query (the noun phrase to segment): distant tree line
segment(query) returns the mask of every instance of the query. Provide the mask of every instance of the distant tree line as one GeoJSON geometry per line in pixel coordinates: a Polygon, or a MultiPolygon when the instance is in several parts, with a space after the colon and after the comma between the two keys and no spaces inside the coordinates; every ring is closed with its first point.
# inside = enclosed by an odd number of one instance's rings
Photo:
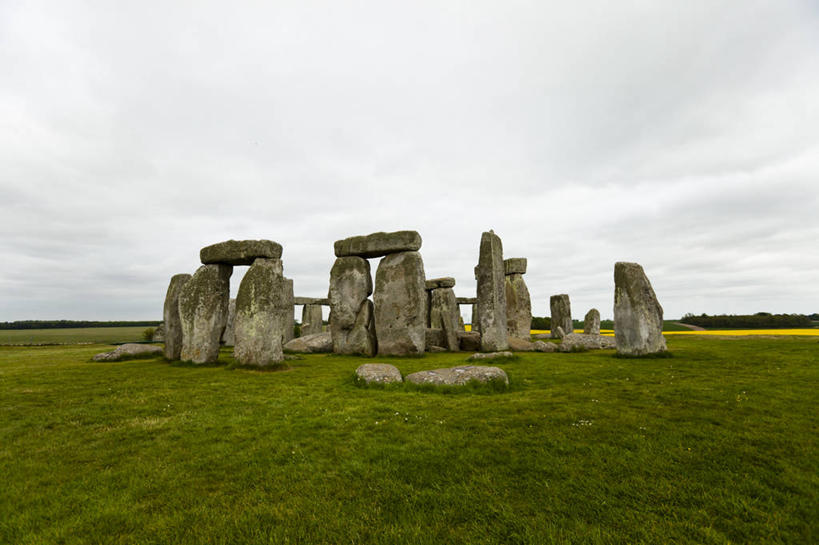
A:
{"type": "Polygon", "coordinates": [[[24,321],[0,322],[0,330],[50,329],[84,328],[99,327],[118,327],[141,326],[156,326],[160,324],[160,321],[86,321],[64,320],[22,320],[24,321]]]}
{"type": "Polygon", "coordinates": [[[710,316],[704,313],[698,316],[688,313],[679,322],[706,328],[730,328],[765,329],[788,328],[812,328],[811,317],[799,314],[774,314],[762,312],[751,315],[718,315],[710,316]]]}

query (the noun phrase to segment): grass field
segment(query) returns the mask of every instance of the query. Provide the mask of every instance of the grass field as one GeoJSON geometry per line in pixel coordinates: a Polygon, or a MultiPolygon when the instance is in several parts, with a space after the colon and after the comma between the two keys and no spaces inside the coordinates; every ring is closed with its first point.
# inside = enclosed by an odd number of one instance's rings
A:
{"type": "MultiPolygon", "coordinates": [[[[819,400],[819,344],[815,338],[743,338],[670,337],[673,359],[615,359],[610,351],[564,354],[527,354],[503,365],[511,380],[511,390],[501,393],[475,392],[456,394],[355,387],[350,376],[363,359],[315,354],[290,363],[288,371],[256,372],[221,365],[198,367],[149,359],[118,363],[92,363],[89,358],[106,346],[0,347],[0,543],[816,543],[819,538],[819,400]]],[[[463,363],[467,354],[437,354],[413,359],[389,358],[403,373],[463,363]]]]}
{"type": "Polygon", "coordinates": [[[41,344],[70,344],[87,342],[88,343],[115,343],[141,341],[143,332],[148,326],[139,326],[135,327],[107,327],[85,328],[46,329],[0,330],[0,345],[41,344]]]}

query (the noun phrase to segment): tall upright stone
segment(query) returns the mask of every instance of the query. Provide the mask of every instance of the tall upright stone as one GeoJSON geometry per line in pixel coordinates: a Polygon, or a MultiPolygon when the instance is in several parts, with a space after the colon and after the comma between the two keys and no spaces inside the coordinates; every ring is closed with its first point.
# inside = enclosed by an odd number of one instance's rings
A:
{"type": "Polygon", "coordinates": [[[471,304],[471,332],[475,332],[480,333],[480,323],[478,315],[478,308],[477,303],[471,304]]]}
{"type": "Polygon", "coordinates": [[[373,296],[375,309],[375,324],[379,355],[404,355],[423,354],[425,349],[426,313],[427,297],[423,261],[419,252],[407,251],[388,255],[381,260],[376,271],[375,291],[373,296]]]}
{"type": "Polygon", "coordinates": [[[236,299],[230,299],[229,302],[227,322],[222,336],[221,341],[224,346],[230,347],[234,346],[235,342],[234,332],[235,322],[236,299]]]}
{"type": "Polygon", "coordinates": [[[322,332],[323,317],[322,316],[322,306],[317,304],[305,304],[302,309],[302,316],[300,332],[302,336],[317,334],[322,332]]]}
{"type": "Polygon", "coordinates": [[[181,320],[179,313],[179,297],[183,287],[192,277],[190,274],[176,274],[171,279],[166,294],[163,311],[164,327],[164,356],[169,360],[178,360],[181,354],[183,337],[181,320]]]}
{"type": "Polygon", "coordinates": [[[366,259],[355,256],[345,256],[336,259],[330,273],[330,282],[328,296],[331,311],[329,320],[334,352],[340,354],[373,356],[377,349],[377,343],[371,302],[367,299],[373,290],[373,286],[369,263],[366,259]]]}
{"type": "Polygon", "coordinates": [[[201,265],[190,280],[182,287],[179,297],[179,312],[182,328],[182,347],[180,355],[181,360],[197,363],[209,363],[218,361],[221,336],[227,322],[229,299],[229,282],[233,266],[221,264],[201,265]]]}
{"type": "Polygon", "coordinates": [[[289,326],[285,328],[284,342],[285,344],[294,338],[295,338],[295,323],[294,300],[294,283],[292,279],[286,279],[285,290],[284,296],[286,304],[289,304],[289,310],[286,314],[287,323],[289,323],[289,326]]]}
{"type": "Polygon", "coordinates": [[[592,307],[587,313],[584,318],[584,334],[599,335],[600,333],[600,314],[598,310],[592,307]]]}
{"type": "Polygon", "coordinates": [[[241,281],[236,299],[235,334],[234,357],[243,365],[263,367],[278,363],[284,360],[283,347],[287,328],[291,325],[293,312],[292,293],[288,299],[288,290],[293,288],[282,273],[281,260],[274,258],[257,258],[250,267],[241,281]]]}
{"type": "Polygon", "coordinates": [[[557,329],[559,327],[563,330],[564,334],[569,334],[573,332],[573,324],[571,314],[571,309],[569,295],[565,294],[561,294],[551,296],[550,301],[551,323],[551,334],[552,338],[563,338],[558,334],[557,329]]]}
{"type": "Polygon", "coordinates": [[[477,307],[481,336],[481,350],[486,351],[495,351],[506,350],[509,346],[508,342],[505,287],[505,272],[501,239],[492,230],[482,233],[480,246],[479,261],[476,271],[477,275],[477,307]]]}
{"type": "Polygon", "coordinates": [[[614,305],[614,328],[618,354],[630,356],[638,356],[663,352],[667,351],[666,342],[662,334],[663,324],[663,310],[650,283],[641,266],[637,263],[617,262],[614,269],[615,290],[614,305]]]}
{"type": "Polygon", "coordinates": [[[454,291],[451,287],[430,290],[430,328],[442,329],[445,340],[445,348],[450,351],[459,351],[459,342],[458,333],[461,329],[460,324],[460,314],[454,291]]]}
{"type": "Polygon", "coordinates": [[[524,339],[529,339],[530,335],[532,318],[530,293],[523,277],[527,269],[527,258],[511,258],[504,260],[507,319],[507,332],[510,337],[524,339]]]}

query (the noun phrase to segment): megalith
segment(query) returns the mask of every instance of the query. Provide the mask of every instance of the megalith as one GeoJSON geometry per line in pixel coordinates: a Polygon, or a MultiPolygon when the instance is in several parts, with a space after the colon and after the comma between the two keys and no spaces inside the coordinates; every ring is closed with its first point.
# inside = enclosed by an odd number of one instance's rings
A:
{"type": "Polygon", "coordinates": [[[368,235],[351,237],[334,242],[334,250],[336,257],[355,256],[365,258],[374,258],[396,253],[419,250],[422,244],[421,235],[416,231],[398,231],[389,233],[381,232],[373,233],[368,235]]]}
{"type": "Polygon", "coordinates": [[[188,282],[182,287],[179,297],[179,313],[182,329],[182,347],[180,355],[181,360],[197,363],[209,363],[218,361],[221,336],[227,321],[229,298],[229,282],[233,266],[222,264],[208,264],[200,266],[188,282]]]}
{"type": "Polygon", "coordinates": [[[374,297],[376,336],[378,340],[378,355],[404,355],[423,354],[425,347],[426,313],[426,298],[424,266],[421,256],[417,251],[407,251],[387,255],[380,261],[376,273],[374,297]]]}
{"type": "Polygon", "coordinates": [[[284,336],[284,344],[295,338],[295,320],[294,297],[294,283],[292,279],[285,278],[285,290],[284,294],[285,304],[289,305],[289,310],[286,319],[289,326],[285,327],[284,336]]]}
{"type": "Polygon", "coordinates": [[[245,274],[240,284],[236,301],[234,358],[242,365],[263,367],[278,363],[284,360],[283,348],[287,328],[291,326],[293,313],[292,294],[288,297],[288,289],[292,289],[292,285],[282,274],[281,260],[274,258],[257,258],[245,274]]]}
{"type": "Polygon", "coordinates": [[[505,275],[505,287],[507,322],[507,331],[509,337],[524,339],[529,339],[530,335],[532,318],[530,293],[523,277],[527,268],[527,258],[512,258],[504,261],[505,275]]]}
{"type": "Polygon", "coordinates": [[[663,310],[642,267],[638,263],[616,262],[614,270],[615,289],[614,304],[614,328],[618,355],[636,356],[659,353],[667,350],[666,342],[662,334],[663,324],[663,310]]]}
{"type": "MultiPolygon", "coordinates": [[[[451,284],[447,283],[447,287],[435,287],[429,290],[430,294],[429,299],[429,327],[435,329],[440,329],[443,331],[444,341],[443,347],[450,351],[459,351],[459,346],[458,331],[461,331],[460,322],[460,313],[459,308],[455,294],[452,287],[455,283],[453,278],[451,284]]],[[[428,288],[437,284],[427,281],[426,284],[428,288]]]]}
{"type": "Polygon", "coordinates": [[[506,312],[505,272],[501,239],[492,230],[482,233],[479,256],[479,262],[476,269],[477,283],[477,308],[481,337],[481,350],[486,351],[498,351],[508,349],[507,317],[506,312]]]}
{"type": "Polygon", "coordinates": [[[333,352],[340,354],[357,354],[373,356],[377,348],[372,306],[367,296],[372,295],[373,287],[370,266],[366,259],[356,256],[345,256],[336,259],[330,273],[330,282],[328,296],[330,307],[329,323],[333,342],[333,352]]]}
{"type": "Polygon", "coordinates": [[[234,346],[234,331],[235,321],[236,299],[229,299],[228,316],[225,328],[221,339],[222,345],[230,347],[234,346]]]}
{"type": "Polygon", "coordinates": [[[584,334],[596,335],[600,335],[600,314],[598,310],[592,307],[587,313],[584,318],[584,334]]]}
{"type": "Polygon", "coordinates": [[[571,315],[571,311],[569,295],[566,294],[552,295],[550,299],[551,325],[551,334],[552,338],[562,338],[562,335],[558,335],[558,327],[560,327],[565,334],[569,334],[573,332],[573,324],[571,315]]]}
{"type": "Polygon", "coordinates": [[[179,296],[185,284],[192,278],[190,274],[176,274],[171,279],[166,294],[163,311],[164,329],[164,356],[169,360],[179,360],[182,349],[182,326],[179,311],[179,296]]]}
{"type": "Polygon", "coordinates": [[[303,336],[315,334],[322,332],[322,306],[317,304],[305,304],[302,309],[302,318],[301,322],[300,335],[303,336]]]}

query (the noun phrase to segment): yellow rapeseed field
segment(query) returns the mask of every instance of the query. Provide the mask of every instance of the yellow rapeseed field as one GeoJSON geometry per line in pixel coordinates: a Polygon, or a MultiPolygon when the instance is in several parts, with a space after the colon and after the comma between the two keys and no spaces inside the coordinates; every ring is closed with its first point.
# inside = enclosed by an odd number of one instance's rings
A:
{"type": "MultiPolygon", "coordinates": [[[[819,336],[819,328],[807,328],[803,329],[749,329],[735,330],[673,331],[664,332],[663,335],[697,335],[720,336],[819,336]]],[[[607,329],[601,329],[601,335],[614,336],[613,330],[607,329]]],[[[533,330],[530,331],[531,334],[546,334],[551,332],[548,330],[533,330]]],[[[471,331],[471,325],[467,324],[465,327],[466,331],[471,331]]],[[[583,333],[582,329],[575,329],[574,333],[583,333]]]]}

